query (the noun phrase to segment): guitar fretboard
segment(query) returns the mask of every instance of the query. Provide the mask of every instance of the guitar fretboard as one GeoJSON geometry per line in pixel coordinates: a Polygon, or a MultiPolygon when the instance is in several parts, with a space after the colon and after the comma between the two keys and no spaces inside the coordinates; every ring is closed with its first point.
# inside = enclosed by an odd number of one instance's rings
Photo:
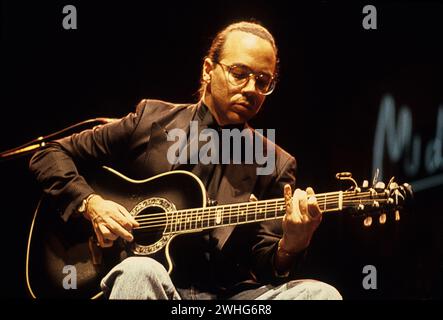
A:
{"type": "MultiPolygon", "coordinates": [[[[175,211],[167,213],[167,227],[164,233],[192,232],[232,225],[237,225],[278,219],[283,217],[286,211],[284,198],[265,200],[201,208],[175,211]]],[[[329,193],[316,194],[317,201],[322,212],[328,212],[341,210],[343,206],[343,201],[346,201],[346,197],[342,191],[329,193]]]]}

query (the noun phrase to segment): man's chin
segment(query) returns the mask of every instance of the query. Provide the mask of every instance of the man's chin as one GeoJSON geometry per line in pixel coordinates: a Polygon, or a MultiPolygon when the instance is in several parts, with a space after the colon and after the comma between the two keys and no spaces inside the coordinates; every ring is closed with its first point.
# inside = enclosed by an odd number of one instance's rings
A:
{"type": "Polygon", "coordinates": [[[240,124],[244,123],[248,121],[248,117],[246,115],[236,112],[230,111],[226,120],[230,123],[226,123],[227,125],[232,124],[230,125],[240,124]]]}

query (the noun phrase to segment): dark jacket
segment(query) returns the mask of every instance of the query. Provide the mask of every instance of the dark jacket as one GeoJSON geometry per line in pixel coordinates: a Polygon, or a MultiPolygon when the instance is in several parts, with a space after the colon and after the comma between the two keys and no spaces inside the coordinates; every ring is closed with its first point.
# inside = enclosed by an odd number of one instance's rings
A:
{"type": "MultiPolygon", "coordinates": [[[[67,222],[70,215],[80,206],[82,199],[94,192],[77,169],[83,163],[92,161],[98,164],[111,166],[134,179],[142,179],[175,169],[180,169],[179,165],[173,165],[168,162],[166,155],[169,147],[173,142],[167,140],[167,132],[175,128],[188,129],[199,104],[174,104],[156,100],[142,100],[137,106],[136,111],[115,122],[93,128],[49,144],[42,150],[35,154],[30,163],[30,168],[42,186],[45,193],[54,199],[63,210],[60,215],[67,222]]],[[[243,226],[219,228],[213,231],[211,237],[216,240],[212,256],[206,255],[213,261],[203,268],[195,268],[199,272],[188,279],[201,278],[204,285],[227,288],[237,283],[255,279],[262,283],[270,282],[276,279],[272,262],[277,243],[281,236],[281,219],[270,222],[243,226]],[[203,277],[201,269],[208,274],[203,277]]],[[[259,199],[281,198],[283,194],[283,187],[287,182],[294,188],[296,163],[295,158],[275,145],[275,170],[269,175],[256,175],[257,164],[228,164],[223,173],[216,198],[219,204],[224,204],[248,201],[251,192],[259,199]]],[[[196,279],[189,282],[200,281],[196,279]]]]}

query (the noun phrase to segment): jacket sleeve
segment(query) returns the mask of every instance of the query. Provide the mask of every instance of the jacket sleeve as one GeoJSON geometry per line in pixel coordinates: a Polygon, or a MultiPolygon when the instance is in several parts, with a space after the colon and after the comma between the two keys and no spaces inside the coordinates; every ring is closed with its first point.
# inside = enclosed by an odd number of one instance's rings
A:
{"type": "MultiPolygon", "coordinates": [[[[252,270],[258,281],[265,283],[277,281],[292,275],[295,271],[295,266],[301,261],[304,251],[295,257],[294,262],[294,267],[289,274],[282,277],[277,275],[274,265],[274,255],[277,249],[278,243],[282,235],[282,223],[281,219],[261,223],[257,225],[254,243],[252,247],[252,270]]],[[[290,184],[292,189],[295,190],[296,159],[290,155],[286,160],[284,164],[280,166],[281,170],[277,170],[277,174],[273,182],[270,186],[264,197],[268,199],[275,198],[283,198],[284,184],[290,184]]]]}
{"type": "Polygon", "coordinates": [[[136,111],[119,120],[108,124],[97,126],[93,128],[47,144],[43,149],[35,153],[30,161],[29,168],[42,187],[44,194],[48,195],[57,207],[61,209],[62,217],[66,222],[69,217],[80,205],[83,199],[95,191],[87,183],[85,179],[78,172],[77,165],[88,162],[93,162],[98,165],[106,164],[120,154],[124,154],[125,148],[138,125],[145,109],[146,100],[142,100],[137,106],[136,111]]]}

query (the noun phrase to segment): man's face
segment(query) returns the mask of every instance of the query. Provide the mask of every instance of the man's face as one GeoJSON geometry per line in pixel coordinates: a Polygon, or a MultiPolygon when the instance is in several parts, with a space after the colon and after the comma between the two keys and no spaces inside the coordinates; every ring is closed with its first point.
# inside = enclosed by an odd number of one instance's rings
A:
{"type": "Polygon", "coordinates": [[[234,66],[243,66],[246,70],[249,69],[256,75],[260,74],[268,76],[274,75],[276,64],[276,58],[274,50],[272,46],[268,41],[249,33],[238,31],[234,31],[229,33],[224,45],[219,63],[214,63],[210,60],[206,58],[203,70],[203,79],[211,79],[207,87],[204,101],[212,112],[216,119],[219,125],[237,124],[246,122],[258,113],[266,97],[259,93],[256,84],[256,78],[251,76],[244,85],[235,85],[228,80],[230,67],[234,66]]]}

